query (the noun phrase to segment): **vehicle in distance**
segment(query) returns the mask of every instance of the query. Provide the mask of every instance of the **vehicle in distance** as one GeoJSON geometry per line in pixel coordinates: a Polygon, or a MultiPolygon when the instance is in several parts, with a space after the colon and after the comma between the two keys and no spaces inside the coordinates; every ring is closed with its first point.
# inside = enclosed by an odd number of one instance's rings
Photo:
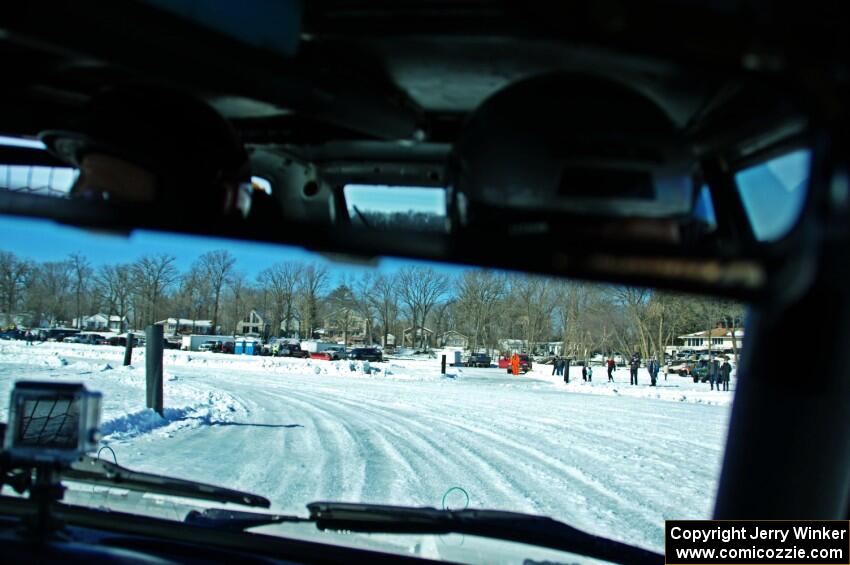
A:
{"type": "Polygon", "coordinates": [[[377,362],[382,362],[383,358],[381,350],[376,348],[355,348],[348,354],[348,358],[352,360],[363,360],[377,362]]]}
{"type": "Polygon", "coordinates": [[[310,358],[310,353],[300,348],[299,344],[293,344],[279,343],[275,356],[281,357],[310,358]]]}
{"type": "Polygon", "coordinates": [[[491,365],[491,357],[485,353],[472,353],[468,358],[466,362],[466,367],[476,367],[489,368],[491,365]]]}

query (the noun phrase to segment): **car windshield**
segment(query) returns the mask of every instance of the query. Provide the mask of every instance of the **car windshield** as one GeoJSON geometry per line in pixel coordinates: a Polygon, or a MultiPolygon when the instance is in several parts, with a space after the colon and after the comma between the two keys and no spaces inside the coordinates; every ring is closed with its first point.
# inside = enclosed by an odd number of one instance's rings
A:
{"type": "MultiPolygon", "coordinates": [[[[336,263],[294,248],[142,232],[124,239],[41,222],[2,217],[0,227],[16,237],[3,240],[0,268],[21,273],[12,307],[0,314],[4,327],[39,330],[35,343],[24,339],[0,341],[0,396],[5,397],[17,379],[52,379],[80,383],[103,393],[102,456],[132,469],[191,479],[264,495],[277,513],[302,514],[308,501],[323,500],[450,508],[490,508],[549,516],[586,531],[663,552],[665,518],[710,518],[736,382],[737,359],[744,341],[742,304],[648,289],[592,284],[467,267],[384,259],[375,267],[336,263]],[[167,340],[180,346],[163,352],[165,409],[160,415],[145,406],[145,347],[137,345],[127,366],[123,344],[64,343],[51,328],[85,328],[87,323],[103,337],[142,336],[150,325],[160,325],[167,340]],[[693,376],[682,366],[662,365],[652,374],[647,360],[673,358],[686,352],[729,360],[730,378],[693,376]],[[489,366],[467,366],[464,357],[491,357],[489,366]],[[510,364],[514,355],[534,368],[515,373],[510,364]],[[307,358],[277,356],[280,350],[301,348],[307,358]],[[313,354],[332,350],[350,351],[341,359],[313,354]],[[636,371],[627,365],[635,354],[640,364],[636,371]],[[376,353],[382,361],[355,359],[376,353]]],[[[450,556],[463,537],[451,535],[423,544],[420,536],[405,537],[398,550],[437,558],[450,556]]],[[[78,504],[127,510],[127,502],[112,491],[87,489],[68,498],[78,504]]],[[[161,496],[143,511],[168,519],[183,519],[161,496]]],[[[344,543],[374,544],[376,538],[355,536],[344,543]]],[[[285,535],[309,535],[290,528],[285,535]]]]}

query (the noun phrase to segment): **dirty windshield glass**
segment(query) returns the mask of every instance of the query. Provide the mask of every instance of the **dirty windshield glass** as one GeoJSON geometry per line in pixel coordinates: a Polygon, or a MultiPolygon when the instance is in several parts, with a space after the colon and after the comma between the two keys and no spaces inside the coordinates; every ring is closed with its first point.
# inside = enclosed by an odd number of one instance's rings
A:
{"type": "MultiPolygon", "coordinates": [[[[0,342],[0,397],[6,398],[16,380],[75,381],[103,394],[101,457],[131,469],[180,477],[259,494],[271,500],[273,512],[304,515],[306,503],[319,500],[453,508],[490,508],[549,516],[591,533],[662,552],[665,518],[710,518],[736,382],[737,361],[746,339],[742,304],[632,287],[598,285],[466,267],[386,259],[373,268],[334,262],[296,248],[141,232],[125,238],[7,217],[1,219],[2,335],[0,342]],[[146,406],[146,329],[154,324],[163,330],[164,404],[160,414],[146,406]],[[127,335],[136,336],[129,364],[124,365],[127,335]]],[[[120,489],[88,489],[68,501],[182,520],[177,502],[122,496],[120,489]]],[[[392,547],[400,551],[437,558],[458,557],[464,536],[450,535],[428,544],[412,535],[392,547]]],[[[376,544],[377,537],[347,535],[344,544],[376,544]]],[[[305,528],[285,530],[286,535],[308,535],[305,528]]]]}

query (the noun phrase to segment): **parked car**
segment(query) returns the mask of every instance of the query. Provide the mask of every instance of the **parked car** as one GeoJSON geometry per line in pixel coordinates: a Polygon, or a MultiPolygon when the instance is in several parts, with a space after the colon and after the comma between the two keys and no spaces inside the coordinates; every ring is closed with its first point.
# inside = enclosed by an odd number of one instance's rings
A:
{"type": "Polygon", "coordinates": [[[332,360],[341,360],[346,358],[348,354],[344,346],[340,345],[336,346],[332,346],[325,348],[324,353],[329,353],[332,360]]]}
{"type": "Polygon", "coordinates": [[[472,353],[468,358],[465,364],[468,367],[477,367],[490,368],[492,360],[490,356],[485,353],[472,353]]]}
{"type": "Polygon", "coordinates": [[[310,352],[301,349],[299,345],[295,344],[279,343],[276,354],[275,355],[279,357],[285,357],[308,358],[310,357],[310,352]]]}
{"type": "Polygon", "coordinates": [[[14,340],[24,339],[26,332],[18,329],[11,329],[0,333],[0,339],[5,340],[9,340],[16,339],[14,340]]]}
{"type": "Polygon", "coordinates": [[[198,351],[204,351],[211,352],[215,350],[217,344],[221,343],[219,342],[211,340],[203,343],[199,346],[198,351]]]}
{"type": "Polygon", "coordinates": [[[382,362],[383,358],[382,351],[377,348],[355,348],[348,354],[348,358],[352,360],[363,360],[377,362],[382,362]]]}
{"type": "MultiPolygon", "coordinates": [[[[533,362],[531,358],[528,354],[519,354],[520,362],[520,366],[519,368],[520,372],[525,373],[532,370],[533,362]]],[[[511,356],[503,356],[499,359],[498,368],[505,368],[509,374],[512,373],[511,360],[511,356]]]]}

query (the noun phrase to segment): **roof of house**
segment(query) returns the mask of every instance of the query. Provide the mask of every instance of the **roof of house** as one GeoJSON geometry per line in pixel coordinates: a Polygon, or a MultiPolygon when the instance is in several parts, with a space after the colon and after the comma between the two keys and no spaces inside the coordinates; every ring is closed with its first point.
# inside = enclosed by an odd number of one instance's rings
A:
{"type": "MultiPolygon", "coordinates": [[[[728,328],[714,328],[709,331],[702,331],[678,336],[679,339],[690,338],[704,338],[708,337],[717,338],[726,337],[731,339],[732,335],[732,329],[728,328]]],[[[740,328],[735,330],[735,336],[739,338],[743,338],[745,334],[744,329],[740,328]]]]}
{"type": "Polygon", "coordinates": [[[183,319],[169,318],[167,319],[156,322],[156,324],[167,324],[190,325],[201,326],[208,325],[212,325],[212,320],[199,320],[183,319]]]}

